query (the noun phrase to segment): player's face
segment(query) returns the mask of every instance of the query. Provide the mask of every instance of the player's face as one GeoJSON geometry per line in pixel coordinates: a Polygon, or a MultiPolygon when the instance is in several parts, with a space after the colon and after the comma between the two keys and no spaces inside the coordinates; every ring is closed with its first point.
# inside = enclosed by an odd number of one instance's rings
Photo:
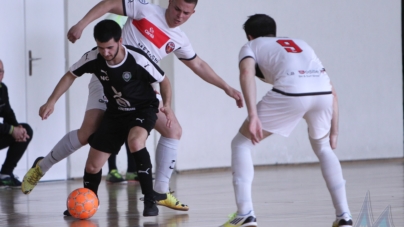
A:
{"type": "Polygon", "coordinates": [[[2,61],[0,61],[0,83],[1,83],[4,76],[4,69],[2,61]]]}
{"type": "Polygon", "coordinates": [[[96,40],[98,50],[102,57],[107,61],[111,61],[115,58],[119,51],[120,42],[118,41],[117,43],[113,38],[106,42],[98,42],[100,41],[96,40]]]}
{"type": "Polygon", "coordinates": [[[186,22],[191,16],[195,11],[194,9],[196,4],[192,3],[188,3],[184,1],[186,0],[169,0],[169,5],[167,9],[165,17],[166,17],[167,23],[171,28],[179,26],[186,22]]]}

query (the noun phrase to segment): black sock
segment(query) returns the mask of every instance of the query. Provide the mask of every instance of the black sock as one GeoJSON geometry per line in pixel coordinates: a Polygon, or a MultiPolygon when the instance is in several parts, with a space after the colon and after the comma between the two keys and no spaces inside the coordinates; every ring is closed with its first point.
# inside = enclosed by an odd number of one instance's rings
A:
{"type": "Polygon", "coordinates": [[[133,153],[131,153],[127,142],[125,142],[125,146],[127,151],[127,172],[133,173],[136,172],[136,164],[134,159],[134,155],[131,154],[133,153]]]}
{"type": "Polygon", "coordinates": [[[111,172],[111,170],[116,169],[117,169],[116,162],[116,154],[111,154],[109,158],[108,159],[108,164],[109,172],[111,172]]]}
{"type": "Polygon", "coordinates": [[[85,188],[87,188],[93,191],[97,196],[98,198],[98,188],[101,181],[102,175],[102,168],[98,173],[94,174],[87,173],[85,170],[83,179],[84,187],[85,188]]]}
{"type": "Polygon", "coordinates": [[[144,148],[132,154],[136,162],[137,171],[142,191],[142,194],[144,194],[146,198],[152,198],[154,193],[153,192],[152,166],[149,153],[148,152],[146,148],[144,148]]]}

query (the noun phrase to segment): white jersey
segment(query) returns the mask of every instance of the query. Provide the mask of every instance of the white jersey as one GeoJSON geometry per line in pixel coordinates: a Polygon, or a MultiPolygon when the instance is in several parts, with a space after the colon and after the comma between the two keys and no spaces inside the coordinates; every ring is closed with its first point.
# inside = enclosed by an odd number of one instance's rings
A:
{"type": "Polygon", "coordinates": [[[272,84],[275,91],[280,91],[280,93],[295,95],[305,95],[327,93],[331,92],[331,87],[330,80],[321,62],[316,55],[314,51],[307,43],[302,40],[297,39],[273,37],[261,37],[250,41],[241,48],[239,55],[239,62],[246,58],[250,57],[254,59],[256,63],[256,75],[266,82],[272,84]]]}
{"type": "Polygon", "coordinates": [[[122,0],[123,4],[124,14],[129,17],[124,26],[122,35],[124,44],[135,46],[142,50],[156,63],[172,52],[181,60],[191,60],[195,58],[196,54],[187,36],[183,33],[179,27],[169,28],[165,18],[165,13],[166,9],[156,5],[147,3],[147,0],[122,0]]]}

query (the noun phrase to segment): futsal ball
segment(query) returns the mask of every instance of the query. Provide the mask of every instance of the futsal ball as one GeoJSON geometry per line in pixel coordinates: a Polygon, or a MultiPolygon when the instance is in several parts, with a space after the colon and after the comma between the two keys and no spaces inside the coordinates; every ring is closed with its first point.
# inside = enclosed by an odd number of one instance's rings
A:
{"type": "Polygon", "coordinates": [[[69,212],[72,216],[73,217],[80,219],[87,219],[91,217],[95,214],[98,209],[99,202],[97,197],[95,193],[89,189],[85,188],[78,188],[71,192],[67,200],[67,208],[69,212]]]}

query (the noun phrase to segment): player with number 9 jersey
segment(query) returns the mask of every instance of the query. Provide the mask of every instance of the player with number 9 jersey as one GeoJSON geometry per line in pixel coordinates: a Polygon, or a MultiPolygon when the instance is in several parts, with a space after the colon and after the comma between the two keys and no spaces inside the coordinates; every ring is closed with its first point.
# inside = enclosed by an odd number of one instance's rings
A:
{"type": "Polygon", "coordinates": [[[265,82],[272,84],[274,88],[285,93],[296,94],[331,92],[331,87],[330,80],[322,64],[312,48],[303,40],[298,39],[271,37],[260,37],[250,41],[241,48],[239,55],[239,61],[249,57],[253,58],[256,62],[257,66],[256,68],[257,76],[265,82]]]}

